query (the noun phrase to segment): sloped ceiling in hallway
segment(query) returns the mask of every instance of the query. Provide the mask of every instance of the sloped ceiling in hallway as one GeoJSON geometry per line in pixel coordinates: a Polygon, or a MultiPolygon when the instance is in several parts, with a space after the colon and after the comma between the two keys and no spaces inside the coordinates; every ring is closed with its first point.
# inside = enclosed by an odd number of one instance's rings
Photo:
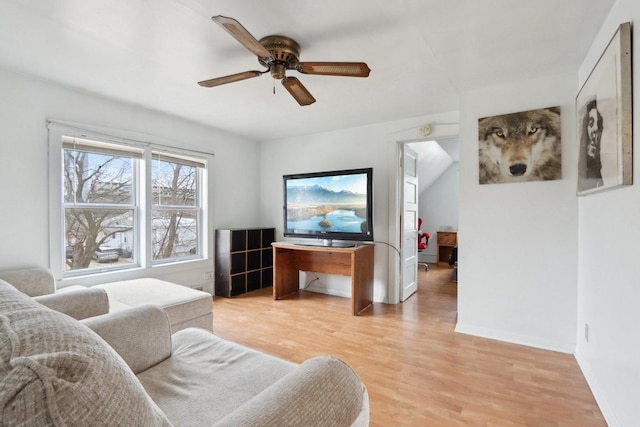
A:
{"type": "Polygon", "coordinates": [[[407,145],[418,154],[418,177],[419,193],[422,193],[432,185],[451,165],[459,161],[459,142],[458,138],[449,138],[442,140],[428,140],[420,142],[410,143],[407,145]]]}

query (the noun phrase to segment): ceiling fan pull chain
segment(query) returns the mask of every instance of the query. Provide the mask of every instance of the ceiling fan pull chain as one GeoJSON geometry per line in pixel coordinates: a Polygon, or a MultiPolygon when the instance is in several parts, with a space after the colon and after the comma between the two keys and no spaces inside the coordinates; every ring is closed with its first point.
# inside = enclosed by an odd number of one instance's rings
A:
{"type": "Polygon", "coordinates": [[[276,90],[275,79],[271,80],[273,81],[273,92],[274,96],[276,94],[276,90]]]}

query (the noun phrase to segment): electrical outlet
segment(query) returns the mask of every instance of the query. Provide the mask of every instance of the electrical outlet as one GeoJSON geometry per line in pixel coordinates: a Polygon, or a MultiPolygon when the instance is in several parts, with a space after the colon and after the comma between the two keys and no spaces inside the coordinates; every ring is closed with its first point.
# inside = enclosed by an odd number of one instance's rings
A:
{"type": "Polygon", "coordinates": [[[584,329],[584,334],[586,342],[589,342],[589,325],[586,323],[585,322],[584,329]]]}
{"type": "Polygon", "coordinates": [[[210,271],[205,273],[205,280],[213,280],[214,278],[214,272],[212,271],[210,271]]]}

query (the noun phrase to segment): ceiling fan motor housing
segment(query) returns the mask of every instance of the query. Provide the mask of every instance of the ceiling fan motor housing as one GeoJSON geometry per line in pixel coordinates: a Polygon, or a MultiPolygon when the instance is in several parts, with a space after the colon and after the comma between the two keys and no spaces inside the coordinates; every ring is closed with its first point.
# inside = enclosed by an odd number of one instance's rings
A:
{"type": "Polygon", "coordinates": [[[259,62],[264,66],[270,69],[270,73],[274,79],[284,79],[286,69],[293,68],[293,65],[299,62],[300,48],[299,44],[294,40],[285,36],[275,35],[271,35],[260,39],[259,42],[265,49],[271,53],[273,61],[268,58],[259,58],[259,62]]]}

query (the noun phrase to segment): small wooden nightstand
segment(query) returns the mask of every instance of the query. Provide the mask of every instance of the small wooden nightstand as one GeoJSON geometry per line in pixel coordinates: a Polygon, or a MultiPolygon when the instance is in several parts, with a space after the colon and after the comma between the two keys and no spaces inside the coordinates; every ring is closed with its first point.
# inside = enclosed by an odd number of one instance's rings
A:
{"type": "Polygon", "coordinates": [[[457,231],[437,231],[437,264],[443,263],[448,264],[449,258],[452,250],[457,244],[457,231]]]}

